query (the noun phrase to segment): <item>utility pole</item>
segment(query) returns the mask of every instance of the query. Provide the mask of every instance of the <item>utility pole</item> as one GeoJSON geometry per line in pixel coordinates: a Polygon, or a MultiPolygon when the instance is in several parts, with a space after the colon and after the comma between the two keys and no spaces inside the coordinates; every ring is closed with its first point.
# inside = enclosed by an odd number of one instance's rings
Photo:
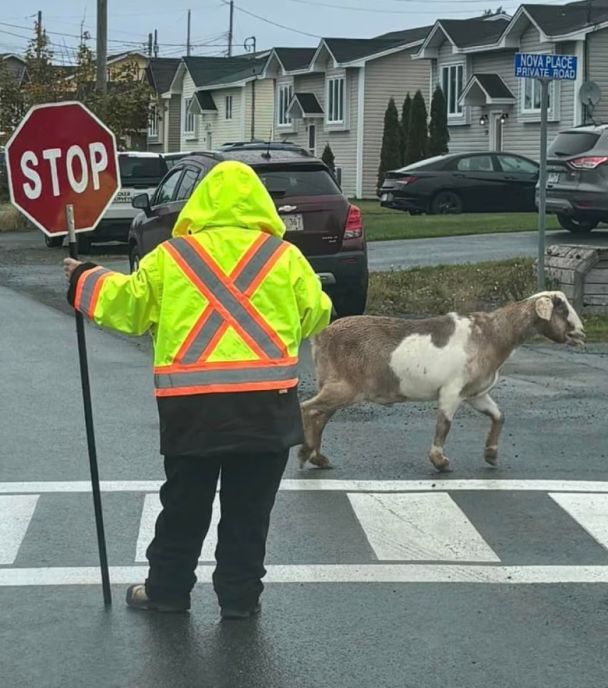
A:
{"type": "Polygon", "coordinates": [[[158,41],[158,31],[156,28],[154,31],[154,44],[153,51],[154,57],[158,57],[159,50],[158,41]]]}
{"type": "Polygon", "coordinates": [[[229,26],[228,39],[228,57],[232,56],[233,35],[234,21],[234,0],[230,0],[229,26]]]}
{"type": "Polygon", "coordinates": [[[107,90],[107,0],[97,0],[97,29],[96,52],[96,90],[102,94],[106,94],[107,90]]]}
{"type": "Polygon", "coordinates": [[[188,9],[187,18],[187,34],[186,53],[187,57],[191,55],[191,11],[192,10],[188,9]]]}
{"type": "Polygon", "coordinates": [[[153,44],[153,34],[150,32],[148,35],[147,53],[150,58],[152,56],[153,44]]]}
{"type": "Polygon", "coordinates": [[[37,14],[37,23],[36,27],[37,41],[36,50],[37,60],[40,60],[41,56],[42,38],[42,11],[39,10],[37,14]]]}
{"type": "Polygon", "coordinates": [[[252,110],[251,115],[251,141],[255,141],[255,121],[256,99],[256,81],[257,77],[255,60],[256,56],[256,36],[245,38],[244,47],[247,52],[251,51],[253,63],[252,70],[254,77],[253,81],[251,83],[251,106],[252,110]]]}

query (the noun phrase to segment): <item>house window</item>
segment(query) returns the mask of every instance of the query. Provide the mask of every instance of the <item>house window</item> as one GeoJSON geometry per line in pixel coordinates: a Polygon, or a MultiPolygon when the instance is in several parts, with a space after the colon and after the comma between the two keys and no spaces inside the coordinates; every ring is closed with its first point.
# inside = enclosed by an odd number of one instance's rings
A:
{"type": "Polygon", "coordinates": [[[293,84],[283,84],[278,86],[278,126],[288,126],[292,124],[292,119],[288,111],[293,95],[293,84]]]}
{"type": "Polygon", "coordinates": [[[233,116],[233,95],[229,95],[225,97],[225,120],[232,120],[233,116]]]}
{"type": "Polygon", "coordinates": [[[458,117],[463,115],[463,107],[459,102],[464,86],[464,65],[460,65],[449,65],[442,68],[442,73],[441,86],[446,99],[448,116],[453,117],[458,117]]]}
{"type": "Polygon", "coordinates": [[[193,98],[188,98],[184,100],[184,134],[194,134],[195,128],[195,123],[194,114],[192,111],[193,98]]]}
{"type": "Polygon", "coordinates": [[[344,123],[345,103],[345,80],[344,76],[328,78],[327,83],[327,122],[331,124],[339,124],[344,123]]]}
{"type": "Polygon", "coordinates": [[[148,138],[158,138],[159,128],[159,120],[158,109],[157,105],[152,105],[150,109],[149,119],[148,124],[148,138]]]}
{"type": "MultiPolygon", "coordinates": [[[[540,112],[541,108],[541,82],[535,79],[524,79],[522,90],[523,95],[522,104],[522,112],[527,113],[531,113],[540,112]]],[[[548,105],[548,109],[551,110],[552,96],[552,84],[549,84],[548,94],[549,98],[548,105]]]]}

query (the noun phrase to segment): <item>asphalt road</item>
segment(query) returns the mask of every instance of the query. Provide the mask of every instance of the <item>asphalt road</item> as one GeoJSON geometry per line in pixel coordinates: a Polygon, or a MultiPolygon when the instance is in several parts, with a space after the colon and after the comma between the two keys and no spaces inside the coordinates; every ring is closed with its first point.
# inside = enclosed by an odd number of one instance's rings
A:
{"type": "MultiPolygon", "coordinates": [[[[161,472],[148,338],[128,339],[86,326],[114,601],[110,611],[102,606],[85,446],[73,319],[64,301],[56,251],[44,266],[35,252],[15,248],[3,235],[0,239],[0,347],[3,375],[0,422],[0,685],[10,688],[187,688],[200,685],[225,688],[381,688],[585,688],[606,683],[605,634],[608,621],[608,473],[605,422],[608,411],[608,356],[551,346],[522,348],[509,364],[495,396],[507,417],[499,468],[492,471],[481,460],[486,421],[465,409],[458,415],[447,447],[456,469],[452,475],[435,475],[425,457],[435,423],[431,406],[359,407],[339,413],[327,429],[326,449],[337,467],[332,471],[299,470],[295,460],[289,464],[277,502],[269,542],[268,581],[261,618],[239,625],[217,624],[217,608],[209,583],[212,543],[204,549],[190,616],[154,617],[126,610],[122,602],[126,584],[146,576],[140,551],[150,535],[161,472]]],[[[309,355],[303,349],[301,395],[313,393],[309,355]]]]}

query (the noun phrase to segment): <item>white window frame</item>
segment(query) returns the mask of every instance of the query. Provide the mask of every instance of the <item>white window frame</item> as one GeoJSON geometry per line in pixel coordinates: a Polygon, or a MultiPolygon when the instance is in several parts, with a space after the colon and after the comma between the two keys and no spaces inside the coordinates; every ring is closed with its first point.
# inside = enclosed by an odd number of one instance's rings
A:
{"type": "Polygon", "coordinates": [[[439,85],[444,93],[447,108],[448,120],[459,120],[464,118],[465,114],[465,106],[459,102],[465,87],[467,78],[466,70],[466,62],[453,62],[440,65],[439,78],[439,85]],[[455,111],[450,111],[451,95],[451,86],[452,82],[451,75],[451,70],[456,70],[456,84],[458,77],[458,69],[462,69],[462,78],[459,91],[456,85],[456,92],[454,101],[455,105],[455,111]],[[443,77],[447,71],[447,80],[443,77]]]}
{"type": "Polygon", "coordinates": [[[277,126],[280,128],[291,128],[293,124],[292,118],[288,112],[289,106],[293,98],[294,90],[294,86],[293,79],[289,81],[279,81],[277,84],[277,126]]]}
{"type": "MultiPolygon", "coordinates": [[[[540,81],[536,79],[522,79],[520,103],[521,113],[529,115],[539,115],[541,111],[541,92],[542,86],[540,81]],[[532,107],[526,107],[526,96],[529,87],[530,93],[530,99],[532,103],[532,107]],[[538,97],[538,107],[533,106],[537,95],[538,97]]],[[[553,108],[555,99],[555,94],[554,81],[549,82],[548,95],[549,99],[548,108],[548,112],[553,112],[553,108]]]]}
{"type": "Polygon", "coordinates": [[[347,105],[346,88],[346,73],[340,73],[327,76],[326,81],[326,109],[326,124],[335,126],[344,125],[346,121],[346,109],[347,105]]]}
{"type": "Polygon", "coordinates": [[[233,95],[225,95],[225,120],[233,120],[233,95]]]}
{"type": "Polygon", "coordinates": [[[148,138],[155,139],[159,139],[159,119],[158,104],[152,104],[150,108],[150,112],[148,122],[148,138]]]}
{"type": "Polygon", "coordinates": [[[194,100],[194,96],[184,99],[184,134],[192,136],[195,134],[195,114],[191,111],[191,107],[194,100]],[[188,126],[191,125],[191,128],[188,126]]]}

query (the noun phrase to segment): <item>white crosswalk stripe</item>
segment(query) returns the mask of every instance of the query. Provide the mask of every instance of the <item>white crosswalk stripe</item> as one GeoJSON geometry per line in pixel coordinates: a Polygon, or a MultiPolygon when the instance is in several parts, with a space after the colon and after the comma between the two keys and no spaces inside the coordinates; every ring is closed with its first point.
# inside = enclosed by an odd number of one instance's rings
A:
{"type": "Polygon", "coordinates": [[[17,556],[35,510],[40,495],[18,495],[14,496],[0,496],[0,565],[6,565],[13,564],[17,556]]]}
{"type": "MultiPolygon", "coordinates": [[[[162,508],[158,494],[149,494],[145,496],[144,502],[137,540],[135,562],[146,562],[146,550],[154,535],[155,524],[158,516],[162,508]]],[[[217,528],[220,517],[219,495],[217,495],[214,502],[211,522],[208,534],[205,540],[199,561],[204,562],[214,561],[215,557],[215,549],[217,545],[217,528]]]]}
{"type": "Polygon", "coordinates": [[[576,521],[598,542],[604,547],[608,549],[608,494],[591,494],[565,493],[559,494],[553,493],[549,496],[576,521]]]}
{"type": "Polygon", "coordinates": [[[388,493],[352,494],[348,496],[355,513],[378,559],[385,561],[442,561],[499,562],[500,560],[451,497],[445,493],[426,493],[394,494],[388,493]]]}

